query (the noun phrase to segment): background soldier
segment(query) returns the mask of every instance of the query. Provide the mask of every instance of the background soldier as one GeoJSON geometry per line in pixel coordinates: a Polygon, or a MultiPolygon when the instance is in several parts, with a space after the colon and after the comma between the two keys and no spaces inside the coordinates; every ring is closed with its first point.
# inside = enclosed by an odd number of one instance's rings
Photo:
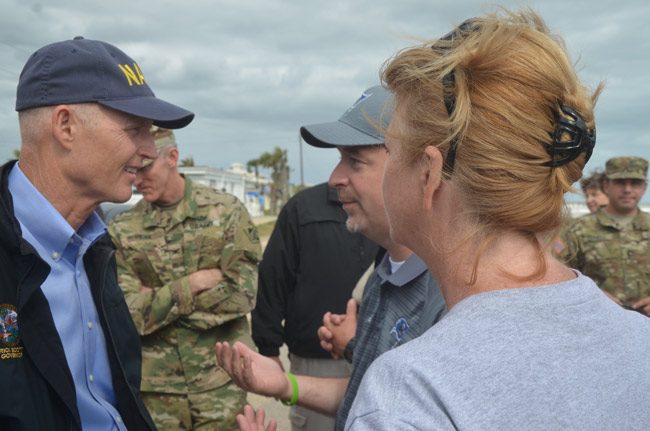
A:
{"type": "Polygon", "coordinates": [[[608,206],[575,221],[565,234],[566,249],[562,252],[568,265],[579,270],[592,279],[619,304],[636,309],[650,316],[650,235],[650,214],[639,209],[638,205],[647,188],[647,178],[648,162],[640,157],[617,157],[607,161],[603,190],[609,198],[608,206]]]}
{"type": "Polygon", "coordinates": [[[591,173],[588,177],[583,177],[580,181],[580,185],[584,195],[586,205],[590,213],[595,213],[599,208],[606,207],[609,202],[607,195],[603,192],[602,185],[605,178],[605,174],[599,171],[596,171],[591,173]]]}
{"type": "Polygon", "coordinates": [[[135,184],[144,199],[129,211],[118,216],[109,228],[118,250],[117,255],[119,283],[123,290],[136,327],[142,338],[143,373],[142,395],[158,428],[162,430],[197,429],[232,429],[236,427],[235,417],[245,404],[246,393],[230,382],[230,378],[217,364],[212,352],[215,342],[225,340],[244,340],[250,344],[249,326],[245,316],[254,306],[260,245],[258,235],[243,204],[235,197],[192,182],[177,171],[179,154],[172,131],[153,128],[159,156],[137,172],[135,184]]]}

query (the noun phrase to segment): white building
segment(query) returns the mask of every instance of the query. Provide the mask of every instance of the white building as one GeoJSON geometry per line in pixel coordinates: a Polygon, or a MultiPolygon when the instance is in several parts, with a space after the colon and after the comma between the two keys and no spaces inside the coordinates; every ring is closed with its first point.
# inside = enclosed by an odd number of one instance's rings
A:
{"type": "Polygon", "coordinates": [[[247,172],[243,164],[239,163],[234,163],[226,170],[204,166],[179,167],[179,171],[189,178],[196,182],[234,195],[243,202],[252,217],[257,217],[263,215],[265,204],[265,197],[261,192],[265,185],[269,185],[272,181],[262,176],[256,178],[254,173],[247,172]]]}

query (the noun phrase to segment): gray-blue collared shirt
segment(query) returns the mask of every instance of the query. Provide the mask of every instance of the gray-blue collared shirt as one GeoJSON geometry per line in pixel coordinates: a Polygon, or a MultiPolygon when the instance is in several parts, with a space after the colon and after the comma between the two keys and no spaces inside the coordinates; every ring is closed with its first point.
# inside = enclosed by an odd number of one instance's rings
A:
{"type": "Polygon", "coordinates": [[[364,374],[372,362],[381,354],[419,336],[441,319],[447,309],[441,291],[422,260],[413,254],[402,264],[396,272],[392,274],[388,255],[386,255],[370,277],[365,287],[362,301],[359,311],[352,362],[353,366],[352,373],[342,402],[337,412],[336,429],[343,430],[350,409],[364,374]]]}

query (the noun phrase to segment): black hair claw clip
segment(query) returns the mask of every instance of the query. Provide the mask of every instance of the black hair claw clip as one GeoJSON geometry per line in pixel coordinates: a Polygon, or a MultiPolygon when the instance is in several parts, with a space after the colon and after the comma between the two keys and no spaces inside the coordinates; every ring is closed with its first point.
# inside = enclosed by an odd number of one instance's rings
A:
{"type": "Polygon", "coordinates": [[[554,167],[558,167],[566,164],[574,160],[583,152],[586,154],[585,163],[589,160],[594,149],[596,138],[596,134],[595,129],[589,129],[581,115],[572,108],[561,104],[556,120],[556,127],[552,135],[552,144],[547,146],[547,152],[551,155],[551,160],[545,163],[545,166],[554,167]]]}

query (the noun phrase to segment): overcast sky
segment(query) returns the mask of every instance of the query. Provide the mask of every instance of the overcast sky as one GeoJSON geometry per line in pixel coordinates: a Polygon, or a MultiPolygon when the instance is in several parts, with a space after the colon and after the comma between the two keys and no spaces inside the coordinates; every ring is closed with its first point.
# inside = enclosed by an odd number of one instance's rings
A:
{"type": "MultiPolygon", "coordinates": [[[[437,38],[468,17],[493,10],[493,3],[470,0],[350,0],[346,1],[272,0],[156,0],[108,1],[68,0],[64,1],[0,0],[2,13],[0,19],[0,161],[8,159],[20,144],[15,110],[15,87],[26,57],[43,45],[77,36],[107,41],[121,48],[138,62],[155,95],[195,112],[196,118],[190,126],[177,132],[182,157],[193,156],[197,164],[225,168],[235,161],[244,163],[277,146],[288,150],[292,182],[300,182],[298,130],[300,125],[335,120],[353,103],[364,89],[378,82],[380,66],[394,53],[423,39],[437,38]]],[[[548,0],[542,1],[506,1],[499,3],[511,8],[531,6],[541,14],[552,29],[563,36],[584,81],[593,88],[603,79],[607,85],[597,107],[597,144],[589,168],[602,167],[609,156],[634,155],[650,158],[649,106],[650,102],[650,1],[584,1],[548,0]]],[[[336,150],[318,149],[303,145],[305,183],[325,182],[338,157],[336,150]]]]}

